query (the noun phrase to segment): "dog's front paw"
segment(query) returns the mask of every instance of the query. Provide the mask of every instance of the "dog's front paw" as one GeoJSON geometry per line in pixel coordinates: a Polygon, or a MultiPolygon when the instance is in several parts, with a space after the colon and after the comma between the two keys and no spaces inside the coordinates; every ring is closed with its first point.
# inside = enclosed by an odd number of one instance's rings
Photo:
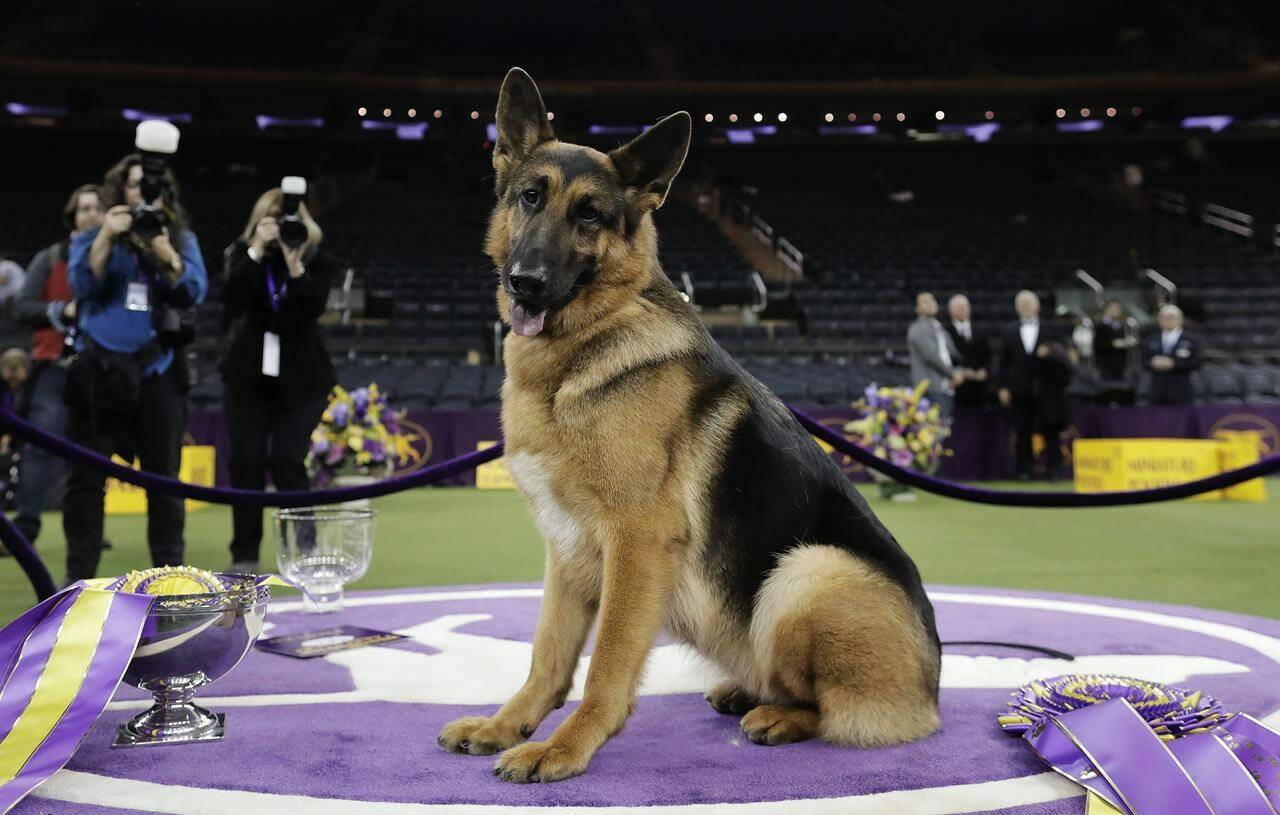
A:
{"type": "Polygon", "coordinates": [[[704,698],[717,713],[741,716],[756,707],[760,703],[733,681],[726,681],[718,684],[705,694],[704,698]]]}
{"type": "Polygon", "coordinates": [[[558,781],[578,775],[585,771],[590,760],[590,754],[564,747],[549,740],[544,742],[531,742],[508,749],[499,759],[493,769],[494,775],[506,781],[521,783],[558,781]]]}
{"type": "Polygon", "coordinates": [[[451,752],[475,755],[489,755],[499,752],[522,742],[532,732],[531,728],[516,729],[499,724],[495,718],[473,716],[459,719],[447,724],[442,730],[436,742],[443,748],[451,752]]]}

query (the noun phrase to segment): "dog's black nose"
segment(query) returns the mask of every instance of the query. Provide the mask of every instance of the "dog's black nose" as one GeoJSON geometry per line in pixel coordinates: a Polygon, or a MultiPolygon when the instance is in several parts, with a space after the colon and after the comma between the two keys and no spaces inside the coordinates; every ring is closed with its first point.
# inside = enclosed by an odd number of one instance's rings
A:
{"type": "Polygon", "coordinates": [[[547,276],[541,271],[513,270],[509,277],[510,286],[514,294],[518,296],[533,299],[539,298],[545,293],[547,285],[547,276]]]}

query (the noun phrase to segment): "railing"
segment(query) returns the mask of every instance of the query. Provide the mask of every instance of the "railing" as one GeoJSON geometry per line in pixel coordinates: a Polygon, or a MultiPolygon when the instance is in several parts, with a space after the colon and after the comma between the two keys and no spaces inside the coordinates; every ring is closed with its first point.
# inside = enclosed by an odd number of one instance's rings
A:
{"type": "Polygon", "coordinates": [[[760,274],[756,271],[752,271],[749,276],[749,280],[753,283],[759,296],[758,302],[753,304],[749,307],[751,312],[757,314],[761,313],[767,309],[768,303],[768,293],[767,288],[760,274]]]}
{"type": "Polygon", "coordinates": [[[1185,216],[1188,211],[1188,200],[1185,194],[1161,188],[1153,188],[1149,191],[1153,207],[1180,216],[1185,216]]]}
{"type": "Polygon", "coordinates": [[[1144,272],[1144,278],[1152,281],[1164,294],[1163,298],[1157,296],[1157,300],[1161,305],[1170,304],[1176,304],[1177,300],[1177,286],[1168,278],[1153,269],[1148,268],[1144,272]]]}
{"type": "Polygon", "coordinates": [[[772,248],[774,243],[774,229],[758,215],[753,215],[751,221],[752,227],[752,231],[762,244],[772,248]]]}
{"type": "Polygon", "coordinates": [[[1253,216],[1246,213],[1213,203],[1206,203],[1201,214],[1202,223],[1251,239],[1255,234],[1253,216]]]}
{"type": "Polygon", "coordinates": [[[1083,269],[1077,269],[1074,277],[1094,292],[1096,303],[1100,308],[1104,304],[1105,294],[1103,285],[1095,278],[1083,269]]]}
{"type": "Polygon", "coordinates": [[[685,299],[691,304],[696,304],[695,297],[695,288],[691,278],[688,272],[680,272],[680,278],[683,286],[685,299]]]}
{"type": "Polygon", "coordinates": [[[804,277],[804,255],[794,244],[784,237],[778,237],[776,244],[776,255],[781,262],[797,276],[804,277]]]}

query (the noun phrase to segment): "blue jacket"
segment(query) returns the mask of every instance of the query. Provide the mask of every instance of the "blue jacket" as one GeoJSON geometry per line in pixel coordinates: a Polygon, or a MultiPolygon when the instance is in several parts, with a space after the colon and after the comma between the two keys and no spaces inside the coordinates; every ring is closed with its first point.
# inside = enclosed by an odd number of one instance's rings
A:
{"type": "MultiPolygon", "coordinates": [[[[108,350],[130,353],[138,351],[155,338],[151,311],[132,311],[125,307],[128,284],[132,282],[149,283],[152,311],[163,303],[179,308],[188,308],[202,303],[207,291],[207,274],[196,236],[192,231],[184,229],[178,250],[183,263],[183,273],[172,286],[162,273],[147,274],[138,253],[123,242],[113,244],[102,279],[96,278],[89,266],[90,248],[99,230],[91,229],[77,236],[72,242],[69,260],[69,283],[78,304],[78,324],[80,331],[108,350]]],[[[167,350],[144,372],[147,377],[163,373],[173,361],[173,351],[167,350]]]]}

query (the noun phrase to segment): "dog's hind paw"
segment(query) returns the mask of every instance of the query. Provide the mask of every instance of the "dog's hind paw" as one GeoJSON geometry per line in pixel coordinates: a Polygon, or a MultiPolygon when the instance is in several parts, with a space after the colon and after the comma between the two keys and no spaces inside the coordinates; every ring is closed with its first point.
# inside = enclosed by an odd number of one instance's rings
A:
{"type": "Polygon", "coordinates": [[[716,685],[705,694],[704,698],[717,713],[740,716],[756,707],[758,702],[739,686],[731,681],[726,681],[716,685]]]}
{"type": "Polygon", "coordinates": [[[555,744],[551,740],[543,742],[531,742],[511,748],[500,757],[493,770],[493,774],[503,780],[519,783],[551,782],[576,776],[585,771],[592,756],[555,744]]]}
{"type": "Polygon", "coordinates": [[[447,751],[475,755],[490,755],[514,746],[525,740],[532,732],[532,727],[512,728],[500,724],[493,718],[476,716],[460,718],[448,724],[441,731],[436,743],[447,751]]]}

